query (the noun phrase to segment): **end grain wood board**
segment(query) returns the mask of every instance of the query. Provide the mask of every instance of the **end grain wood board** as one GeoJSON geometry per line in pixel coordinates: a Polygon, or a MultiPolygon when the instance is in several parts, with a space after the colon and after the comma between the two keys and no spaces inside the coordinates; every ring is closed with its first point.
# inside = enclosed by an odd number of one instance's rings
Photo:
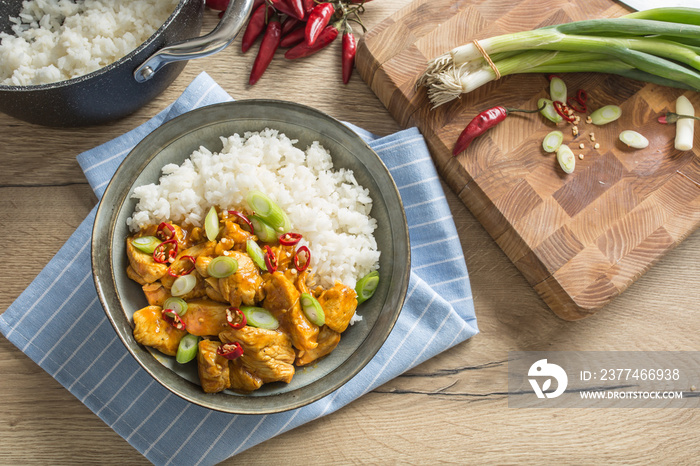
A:
{"type": "Polygon", "coordinates": [[[441,176],[487,230],[551,309],[565,320],[575,320],[591,315],[627,288],[655,262],[700,226],[700,166],[698,130],[693,151],[679,152],[673,148],[675,125],[660,125],[655,118],[664,112],[674,110],[675,99],[683,93],[700,110],[699,93],[668,88],[604,74],[570,74],[562,76],[571,92],[583,87],[589,94],[589,107],[594,109],[607,104],[620,104],[624,115],[617,121],[601,127],[581,123],[579,135],[575,140],[570,127],[559,126],[577,156],[575,173],[567,175],[557,166],[556,157],[541,150],[541,139],[556,126],[537,115],[512,115],[471,144],[466,152],[454,159],[450,152],[461,130],[479,112],[497,105],[535,109],[539,97],[548,97],[548,81],[544,75],[512,75],[490,84],[432,111],[424,89],[415,90],[415,83],[430,59],[471,40],[584,19],[622,16],[630,11],[609,0],[568,2],[563,0],[417,0],[366,34],[359,46],[356,63],[360,74],[402,127],[417,126],[424,135],[441,176]],[[651,140],[648,149],[630,150],[617,139],[623,129],[635,129],[651,140]],[[593,132],[600,148],[594,149],[589,135],[593,132]]]}

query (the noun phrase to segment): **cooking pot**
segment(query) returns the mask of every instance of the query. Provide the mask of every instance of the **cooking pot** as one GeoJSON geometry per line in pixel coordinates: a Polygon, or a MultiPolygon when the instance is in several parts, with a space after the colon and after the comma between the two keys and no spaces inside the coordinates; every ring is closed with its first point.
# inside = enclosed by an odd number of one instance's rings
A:
{"type": "MultiPolygon", "coordinates": [[[[210,55],[223,49],[232,42],[249,17],[254,0],[232,0],[216,28],[205,36],[197,37],[200,33],[204,8],[204,0],[181,0],[171,15],[159,29],[139,47],[117,61],[92,73],[65,81],[47,84],[27,86],[12,86],[0,85],[0,111],[17,118],[40,125],[69,127],[101,124],[121,118],[135,111],[162,92],[180,73],[189,59],[210,55]]],[[[10,16],[17,16],[22,6],[22,0],[0,2],[0,31],[12,34],[10,16]]]]}

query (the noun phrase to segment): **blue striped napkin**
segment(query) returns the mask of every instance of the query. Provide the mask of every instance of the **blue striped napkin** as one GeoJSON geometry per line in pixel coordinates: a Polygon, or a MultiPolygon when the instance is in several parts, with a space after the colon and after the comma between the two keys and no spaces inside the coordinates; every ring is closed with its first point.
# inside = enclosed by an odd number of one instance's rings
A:
{"type": "MultiPolygon", "coordinates": [[[[272,415],[232,415],[206,409],[187,402],[170,393],[145,372],[129,354],[106,318],[98,299],[91,275],[90,241],[95,208],[40,274],[0,318],[0,331],[14,344],[31,358],[154,464],[208,465],[217,463],[268,439],[332,412],[420,363],[476,334],[477,328],[467,270],[457,232],[434,166],[422,136],[415,128],[379,138],[359,128],[353,127],[376,151],[390,170],[399,188],[407,215],[411,242],[412,264],[407,296],[400,316],[388,340],[372,361],[350,382],[326,397],[303,408],[272,415]]],[[[95,193],[100,197],[117,167],[133,147],[145,136],[165,121],[194,108],[233,99],[203,72],[195,79],[178,100],[148,122],[126,134],[79,156],[78,160],[95,193]]]]}

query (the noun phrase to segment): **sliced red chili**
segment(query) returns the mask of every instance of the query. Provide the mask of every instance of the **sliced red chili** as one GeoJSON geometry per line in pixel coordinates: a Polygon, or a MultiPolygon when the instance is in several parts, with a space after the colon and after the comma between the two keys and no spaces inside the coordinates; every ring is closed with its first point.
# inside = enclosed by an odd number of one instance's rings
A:
{"type": "Polygon", "coordinates": [[[252,233],[254,230],[252,224],[246,215],[238,211],[233,210],[229,210],[227,214],[237,217],[244,224],[241,226],[245,226],[247,227],[249,232],[252,233]]]}
{"type": "Polygon", "coordinates": [[[311,256],[310,251],[307,246],[300,246],[295,253],[293,261],[296,269],[301,272],[307,269],[310,264],[311,256]],[[302,255],[306,256],[305,258],[301,258],[302,255]]]}
{"type": "Polygon", "coordinates": [[[547,78],[550,82],[553,78],[557,78],[561,79],[561,77],[559,75],[555,74],[549,74],[548,76],[547,74],[547,78]]]}
{"type": "Polygon", "coordinates": [[[247,319],[245,315],[239,308],[234,307],[230,307],[226,309],[226,319],[229,326],[235,329],[241,329],[247,325],[247,319]]]}
{"type": "Polygon", "coordinates": [[[274,273],[277,269],[277,258],[269,245],[265,245],[265,250],[266,250],[264,258],[268,273],[274,273]]]}
{"type": "Polygon", "coordinates": [[[191,273],[195,268],[196,259],[192,256],[188,255],[185,255],[181,257],[180,256],[179,261],[185,260],[189,260],[191,262],[191,266],[183,271],[179,273],[175,272],[173,269],[175,262],[169,267],[168,266],[167,274],[173,277],[178,277],[186,275],[191,273]]]}
{"type": "Polygon", "coordinates": [[[178,314],[174,311],[170,309],[162,309],[162,318],[167,322],[174,327],[179,330],[185,330],[186,326],[184,322],[178,314]]]}
{"type": "Polygon", "coordinates": [[[570,96],[567,100],[567,106],[576,112],[581,113],[586,113],[587,111],[587,107],[585,103],[581,103],[576,99],[570,96]]]}
{"type": "Polygon", "coordinates": [[[559,101],[555,101],[554,100],[553,105],[558,114],[564,119],[569,122],[572,122],[576,119],[571,115],[569,114],[567,106],[563,102],[559,101]]]}
{"type": "Polygon", "coordinates": [[[162,222],[158,227],[156,233],[156,237],[162,241],[166,241],[175,238],[175,228],[170,223],[162,222]]]}
{"type": "Polygon", "coordinates": [[[302,236],[301,234],[292,232],[288,232],[279,237],[279,241],[281,245],[288,246],[293,246],[297,244],[301,240],[302,236]]]}
{"type": "Polygon", "coordinates": [[[164,241],[156,247],[153,253],[153,257],[155,262],[163,264],[168,263],[172,263],[177,255],[179,247],[176,237],[171,239],[164,241]]]}
{"type": "Polygon", "coordinates": [[[239,342],[233,342],[229,343],[223,344],[217,348],[217,354],[222,356],[227,359],[232,360],[242,356],[244,352],[243,348],[239,342]]]}
{"type": "Polygon", "coordinates": [[[578,89],[576,98],[579,103],[584,104],[587,102],[587,97],[588,99],[587,92],[583,89],[578,89]]]}

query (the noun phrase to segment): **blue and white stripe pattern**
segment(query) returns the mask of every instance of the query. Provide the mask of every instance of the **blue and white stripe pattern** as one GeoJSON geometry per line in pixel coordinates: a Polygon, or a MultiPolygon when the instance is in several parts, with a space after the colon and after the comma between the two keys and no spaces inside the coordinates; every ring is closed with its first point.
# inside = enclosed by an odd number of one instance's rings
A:
{"type": "MultiPolygon", "coordinates": [[[[464,257],[453,220],[424,140],[415,128],[379,139],[363,130],[353,127],[377,152],[390,170],[399,188],[407,215],[412,249],[412,267],[407,297],[401,314],[388,340],[372,361],[351,381],[330,395],[306,407],[275,415],[243,416],[220,413],[191,404],[168,392],[143,371],[119,341],[98,300],[91,275],[90,242],[95,208],[27,289],[0,318],[0,331],[152,462],[159,465],[211,465],[286,431],[330,413],[435,355],[475,335],[478,331],[464,257]]],[[[164,121],[194,108],[232,99],[204,72],[186,89],[181,98],[147,123],[120,137],[79,156],[78,160],[95,192],[100,197],[120,162],[139,141],[164,121]]]]}

